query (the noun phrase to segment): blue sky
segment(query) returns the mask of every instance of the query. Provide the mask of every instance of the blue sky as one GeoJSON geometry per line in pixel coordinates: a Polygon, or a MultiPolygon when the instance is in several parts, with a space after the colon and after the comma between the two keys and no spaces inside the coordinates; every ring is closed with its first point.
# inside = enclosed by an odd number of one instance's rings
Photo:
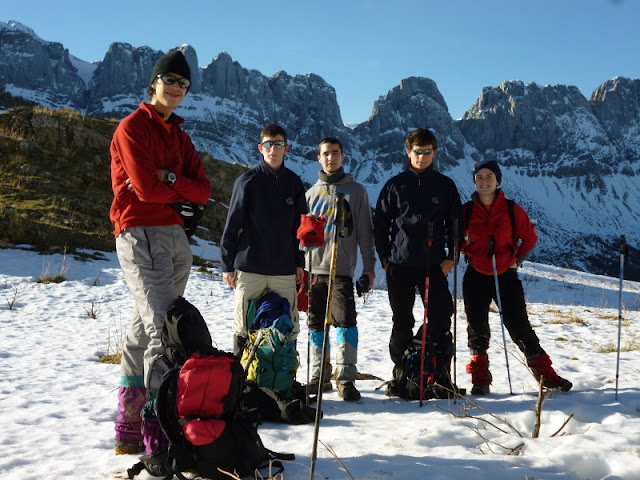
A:
{"type": "Polygon", "coordinates": [[[504,80],[519,80],[545,85],[576,85],[587,98],[602,83],[617,76],[640,78],[640,27],[640,2],[633,0],[345,0],[308,1],[304,0],[242,1],[111,0],[107,1],[69,0],[0,0],[0,21],[16,20],[31,28],[44,40],[60,42],[75,56],[87,61],[102,60],[112,42],[118,41],[165,51],[183,43],[191,44],[197,52],[200,66],[207,66],[220,51],[225,51],[245,68],[258,70],[269,77],[281,69],[292,75],[314,72],[335,88],[344,122],[362,122],[369,117],[374,102],[409,76],[428,77],[436,82],[454,118],[459,118],[472,106],[484,86],[496,86],[504,80]]]}

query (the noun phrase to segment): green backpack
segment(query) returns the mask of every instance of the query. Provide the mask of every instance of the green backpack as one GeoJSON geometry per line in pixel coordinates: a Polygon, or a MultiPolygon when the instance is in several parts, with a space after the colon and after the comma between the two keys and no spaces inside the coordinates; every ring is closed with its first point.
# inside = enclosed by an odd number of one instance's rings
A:
{"type": "Polygon", "coordinates": [[[255,382],[261,387],[265,387],[275,391],[284,398],[289,398],[299,364],[295,343],[289,335],[285,335],[276,328],[273,326],[249,332],[249,338],[248,347],[244,350],[241,362],[247,373],[247,379],[255,382]],[[255,353],[248,366],[247,362],[254,347],[255,353]]]}

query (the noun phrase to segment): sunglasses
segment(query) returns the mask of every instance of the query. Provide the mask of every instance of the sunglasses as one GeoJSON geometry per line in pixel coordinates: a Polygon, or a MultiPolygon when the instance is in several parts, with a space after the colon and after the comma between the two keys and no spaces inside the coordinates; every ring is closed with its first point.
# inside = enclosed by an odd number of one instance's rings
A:
{"type": "Polygon", "coordinates": [[[273,147],[280,149],[285,147],[286,143],[285,141],[281,140],[278,140],[274,141],[265,141],[261,143],[262,147],[266,149],[269,149],[273,147]]]}
{"type": "Polygon", "coordinates": [[[172,74],[166,73],[157,75],[157,78],[160,78],[164,83],[168,85],[172,85],[177,82],[180,87],[184,89],[189,88],[190,84],[189,80],[185,78],[178,78],[172,74]]]}
{"type": "Polygon", "coordinates": [[[432,152],[433,154],[434,149],[413,149],[413,153],[419,156],[422,155],[430,155],[432,152]]]}

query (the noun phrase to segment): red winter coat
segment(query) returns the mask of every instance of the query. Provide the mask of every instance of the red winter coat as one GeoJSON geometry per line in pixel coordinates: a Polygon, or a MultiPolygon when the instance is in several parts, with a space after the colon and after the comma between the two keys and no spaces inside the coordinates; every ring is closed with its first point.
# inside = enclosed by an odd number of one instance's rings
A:
{"type": "MultiPolygon", "coordinates": [[[[495,244],[496,269],[499,274],[504,272],[521,258],[526,257],[534,247],[538,239],[536,232],[526,213],[518,204],[514,204],[516,242],[514,242],[510,216],[508,211],[507,200],[502,190],[498,190],[495,201],[488,210],[479,200],[477,193],[472,194],[472,211],[469,223],[465,230],[462,251],[469,260],[469,262],[478,272],[489,275],[493,274],[492,260],[488,255],[490,248],[489,235],[495,235],[495,244]]],[[[467,218],[466,208],[470,208],[468,203],[464,205],[463,218],[467,218]]]]}
{"type": "Polygon", "coordinates": [[[143,102],[138,109],[121,121],[114,134],[111,145],[111,174],[114,196],[109,217],[114,224],[116,238],[126,227],[141,226],[164,226],[177,224],[184,225],[181,217],[169,204],[186,200],[204,205],[208,202],[211,190],[211,186],[190,138],[179,126],[184,120],[176,115],[172,115],[170,132],[163,124],[163,120],[151,106],[143,102]],[[156,169],[164,169],[176,174],[177,179],[173,187],[161,182],[156,173],[156,169]],[[135,191],[131,192],[126,188],[128,178],[135,191]]]}

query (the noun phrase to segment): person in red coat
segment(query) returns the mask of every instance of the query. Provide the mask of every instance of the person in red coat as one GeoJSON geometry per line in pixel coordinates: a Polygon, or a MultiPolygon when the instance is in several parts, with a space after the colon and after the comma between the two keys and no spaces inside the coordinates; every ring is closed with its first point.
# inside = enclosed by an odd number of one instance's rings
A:
{"type": "Polygon", "coordinates": [[[461,249],[469,264],[463,279],[463,296],[468,325],[468,344],[472,357],[466,372],[471,374],[473,386],[471,393],[476,396],[489,394],[492,380],[487,352],[490,339],[490,333],[488,313],[491,301],[497,299],[492,258],[495,254],[495,269],[497,274],[504,324],[512,339],[524,354],[536,378],[541,379],[545,387],[558,389],[566,392],[572,388],[572,383],[558,376],[547,353],[541,348],[539,339],[529,323],[522,284],[518,277],[517,269],[532,250],[538,239],[535,229],[525,211],[516,203],[507,199],[502,189],[498,188],[503,178],[497,161],[479,161],[474,168],[473,176],[476,189],[469,202],[463,205],[464,237],[461,249]]]}
{"type": "Polygon", "coordinates": [[[172,112],[182,102],[189,88],[191,75],[188,63],[180,50],[173,50],[159,59],[150,78],[147,91],[149,100],[120,122],[111,141],[111,177],[114,196],[109,216],[114,226],[117,255],[134,302],[131,325],[122,348],[120,387],[118,393],[118,413],[115,423],[115,454],[131,454],[146,450],[149,454],[166,447],[155,414],[155,398],[162,376],[169,366],[162,360],[164,351],[161,335],[165,314],[172,303],[184,293],[192,263],[192,252],[180,212],[188,209],[191,203],[202,205],[208,203],[211,186],[190,137],[179,127],[183,120],[172,112]]]}

